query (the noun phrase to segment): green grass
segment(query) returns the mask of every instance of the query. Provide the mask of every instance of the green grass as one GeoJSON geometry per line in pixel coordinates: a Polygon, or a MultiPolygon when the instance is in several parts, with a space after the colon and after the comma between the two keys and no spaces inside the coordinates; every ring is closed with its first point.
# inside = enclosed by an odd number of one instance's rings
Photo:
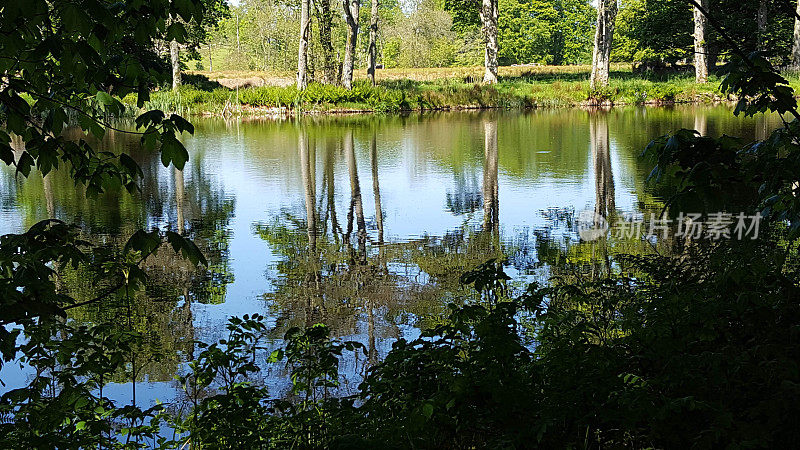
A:
{"type": "MultiPolygon", "coordinates": [[[[203,89],[187,84],[178,93],[166,90],[154,92],[145,108],[156,108],[188,115],[197,114],[219,115],[354,111],[389,112],[477,108],[497,108],[516,109],[540,107],[559,107],[598,104],[630,105],[684,103],[709,103],[726,100],[718,90],[719,80],[712,76],[708,83],[696,84],[692,73],[642,76],[616,65],[609,88],[591,92],[588,80],[589,68],[584,66],[559,68],[553,67],[512,68],[502,68],[500,82],[491,86],[474,82],[480,74],[473,69],[427,71],[423,68],[396,74],[383,74],[377,86],[372,86],[359,75],[351,91],[341,87],[312,83],[302,93],[293,86],[265,86],[230,89],[222,87],[210,88],[208,82],[202,83],[203,89]]],[[[800,88],[800,80],[795,76],[789,78],[794,89],[800,88]]],[[[132,105],[135,100],[131,97],[125,100],[132,105]]],[[[191,75],[195,79],[201,76],[191,75]]]]}

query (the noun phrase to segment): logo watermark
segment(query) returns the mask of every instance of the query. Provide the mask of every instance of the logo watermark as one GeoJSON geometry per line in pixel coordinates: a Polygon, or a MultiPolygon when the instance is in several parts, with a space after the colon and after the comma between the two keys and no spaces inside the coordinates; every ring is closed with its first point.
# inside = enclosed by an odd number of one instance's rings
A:
{"type": "Polygon", "coordinates": [[[674,219],[652,213],[647,217],[641,213],[622,213],[622,220],[617,221],[611,226],[606,218],[590,210],[584,210],[579,213],[577,219],[577,230],[581,240],[592,241],[607,236],[610,230],[612,237],[624,239],[630,239],[643,237],[647,239],[656,238],[667,239],[671,233],[674,237],[689,239],[705,239],[710,240],[733,239],[741,240],[758,238],[762,216],[758,213],[751,215],[742,212],[737,214],[725,212],[710,213],[704,217],[699,213],[681,213],[674,219]]]}

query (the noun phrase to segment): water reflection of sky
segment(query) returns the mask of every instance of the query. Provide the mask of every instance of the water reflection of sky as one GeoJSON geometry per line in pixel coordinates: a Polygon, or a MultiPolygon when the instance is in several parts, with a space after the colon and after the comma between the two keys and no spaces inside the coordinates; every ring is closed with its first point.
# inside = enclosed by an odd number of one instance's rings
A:
{"type": "MultiPolygon", "coordinates": [[[[317,208],[323,209],[324,178],[327,167],[332,167],[335,211],[341,223],[345,221],[351,196],[350,175],[341,142],[352,132],[367,233],[373,242],[377,238],[371,143],[375,139],[385,239],[388,244],[415,241],[436,242],[460,229],[480,230],[484,220],[482,204],[486,149],[484,123],[497,124],[499,231],[504,245],[527,253],[507,271],[519,283],[546,280],[550,273],[546,265],[536,264],[535,243],[544,236],[558,242],[577,239],[573,229],[560,222],[554,224],[547,211],[578,211],[595,208],[596,178],[588,112],[576,110],[551,110],[520,114],[443,114],[430,117],[310,120],[301,127],[292,122],[227,123],[214,120],[197,120],[197,134],[185,141],[192,157],[184,171],[186,186],[200,186],[235,205],[224,229],[228,236],[227,263],[234,280],[226,286],[223,303],[191,304],[194,338],[207,341],[223,337],[225,320],[230,316],[261,313],[277,326],[282,318],[281,305],[264,294],[280,295],[280,263],[285,257],[257,234],[255,227],[289,215],[306,220],[305,191],[297,148],[299,129],[308,134],[311,143],[317,208]]],[[[617,210],[635,211],[653,198],[643,189],[647,167],[636,157],[650,138],[680,128],[694,128],[699,117],[711,134],[756,136],[766,119],[749,120],[731,119],[726,109],[681,108],[658,110],[624,109],[601,114],[600,125],[608,128],[608,147],[617,210]]],[[[47,216],[45,193],[23,188],[8,170],[1,181],[0,233],[17,232],[47,216]]],[[[139,198],[144,218],[132,219],[131,227],[164,226],[177,223],[174,170],[162,167],[155,159],[145,183],[153,186],[139,198]]],[[[377,353],[385,356],[396,337],[416,337],[415,311],[403,311],[405,315],[391,315],[379,309],[377,353]]],[[[401,279],[395,287],[421,291],[437,281],[411,262],[392,260],[385,265],[389,273],[401,279]]],[[[144,402],[170,401],[177,395],[174,381],[137,382],[137,398],[144,402]]],[[[368,328],[363,307],[354,309],[354,326],[340,330],[340,337],[367,342],[368,328]]],[[[6,390],[20,385],[31,373],[9,364],[0,371],[6,390]]],[[[102,229],[107,216],[119,216],[116,205],[88,204],[99,211],[90,224],[102,229]]],[[[78,208],[66,201],[55,205],[56,217],[69,221],[76,220],[78,208]]],[[[365,360],[343,361],[343,373],[354,380],[364,368],[365,360]]],[[[108,388],[119,401],[130,397],[130,383],[108,388]]],[[[286,380],[280,373],[269,380],[277,392],[287,389],[286,380]]],[[[195,199],[204,202],[202,192],[195,199]]]]}

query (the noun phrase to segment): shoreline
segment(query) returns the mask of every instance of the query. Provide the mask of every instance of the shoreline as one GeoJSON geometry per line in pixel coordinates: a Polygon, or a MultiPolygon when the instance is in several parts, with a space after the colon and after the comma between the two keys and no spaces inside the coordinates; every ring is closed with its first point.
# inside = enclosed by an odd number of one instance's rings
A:
{"type": "MultiPolygon", "coordinates": [[[[521,111],[550,108],[580,108],[584,109],[638,106],[661,107],[683,104],[698,104],[717,105],[734,103],[739,99],[719,92],[721,78],[713,74],[707,83],[696,84],[693,73],[638,74],[628,70],[615,70],[609,87],[591,90],[584,67],[544,67],[508,74],[492,85],[473,82],[466,69],[463,73],[420,71],[419,75],[429,75],[428,79],[421,79],[413,73],[397,73],[408,78],[382,79],[375,85],[360,77],[349,90],[337,85],[311,83],[301,92],[291,83],[238,85],[234,88],[222,86],[227,81],[254,78],[209,78],[201,74],[188,75],[183,87],[176,91],[166,89],[153,91],[149,102],[141,109],[136,107],[135,97],[122,99],[133,112],[158,109],[187,116],[216,117],[258,117],[280,119],[307,116],[376,114],[400,114],[455,111],[508,110],[521,111]]],[[[791,87],[800,93],[800,78],[796,74],[783,73],[791,87]]]]}
{"type": "Polygon", "coordinates": [[[474,112],[499,110],[506,111],[528,111],[550,109],[557,109],[608,110],[620,107],[644,107],[657,108],[681,105],[698,105],[713,106],[726,105],[731,106],[736,103],[737,99],[715,99],[710,101],[706,98],[692,100],[668,101],[626,102],[593,102],[587,101],[574,104],[557,104],[535,105],[519,107],[510,107],[495,105],[453,105],[430,108],[401,109],[386,111],[364,108],[312,108],[308,109],[284,107],[254,107],[250,105],[242,105],[238,111],[224,114],[209,111],[193,112],[189,117],[218,118],[255,118],[284,119],[308,116],[387,115],[403,115],[419,113],[474,112]]]}

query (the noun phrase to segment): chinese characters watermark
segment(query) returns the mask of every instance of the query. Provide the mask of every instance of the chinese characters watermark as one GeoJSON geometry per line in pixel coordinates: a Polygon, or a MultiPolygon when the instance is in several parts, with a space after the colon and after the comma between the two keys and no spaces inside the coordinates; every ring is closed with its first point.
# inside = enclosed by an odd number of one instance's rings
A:
{"type": "Polygon", "coordinates": [[[613,237],[622,239],[645,238],[665,239],[672,235],[676,237],[691,240],[705,239],[710,240],[735,239],[740,240],[758,238],[759,230],[762,217],[760,213],[749,215],[742,212],[737,214],[722,212],[711,213],[704,217],[698,213],[681,213],[674,219],[652,213],[647,217],[643,214],[624,213],[622,219],[615,222],[612,227],[603,216],[587,210],[580,213],[577,219],[577,227],[579,235],[583,240],[592,241],[608,235],[609,230],[613,237]]]}

